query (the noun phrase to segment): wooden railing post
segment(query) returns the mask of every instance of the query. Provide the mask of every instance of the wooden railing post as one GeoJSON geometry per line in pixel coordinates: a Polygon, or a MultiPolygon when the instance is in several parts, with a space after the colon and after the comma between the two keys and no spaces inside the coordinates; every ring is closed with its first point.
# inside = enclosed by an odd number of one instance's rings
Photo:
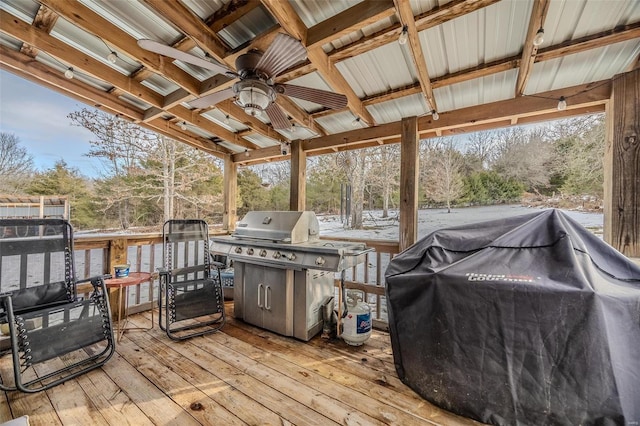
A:
{"type": "MultiPolygon", "coordinates": [[[[109,249],[107,268],[108,273],[115,277],[115,272],[114,265],[127,264],[127,256],[128,242],[127,238],[117,238],[109,241],[109,249]]],[[[114,319],[118,318],[118,289],[109,289],[109,301],[111,308],[112,316],[114,319]]],[[[125,307],[124,299],[120,305],[120,306],[125,307]]],[[[124,318],[124,312],[121,312],[121,318],[124,318]]],[[[124,292],[121,297],[125,297],[124,292]]]]}

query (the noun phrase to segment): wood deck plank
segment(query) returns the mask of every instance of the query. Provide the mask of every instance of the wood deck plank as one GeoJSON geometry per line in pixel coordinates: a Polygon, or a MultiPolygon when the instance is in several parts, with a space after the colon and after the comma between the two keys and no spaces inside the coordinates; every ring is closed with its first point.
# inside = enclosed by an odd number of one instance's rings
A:
{"type": "Polygon", "coordinates": [[[146,378],[142,373],[138,371],[123,357],[117,352],[113,358],[102,367],[107,374],[128,396],[145,414],[153,424],[160,425],[173,425],[178,426],[195,425],[199,424],[190,414],[186,412],[168,396],[163,393],[157,386],[146,378]]]}
{"type": "Polygon", "coordinates": [[[345,357],[327,357],[324,350],[324,357],[309,353],[308,348],[313,347],[307,343],[285,338],[274,334],[267,336],[252,334],[250,330],[246,330],[241,321],[234,321],[226,326],[224,333],[246,343],[254,345],[296,364],[306,368],[321,376],[329,382],[325,383],[338,399],[342,401],[347,401],[355,395],[354,390],[364,395],[354,400],[354,407],[366,407],[367,413],[385,422],[404,424],[419,421],[425,424],[459,424],[467,419],[449,413],[427,402],[394,377],[400,383],[395,387],[389,384],[391,376],[371,376],[363,378],[347,365],[345,357]],[[347,395],[342,395],[341,389],[347,389],[347,395]],[[335,383],[343,386],[336,388],[335,383]]]}
{"type": "MultiPolygon", "coordinates": [[[[63,384],[52,388],[45,391],[55,410],[63,424],[89,424],[99,426],[108,425],[106,419],[102,416],[101,411],[97,409],[90,398],[76,380],[70,380],[63,384]]],[[[35,370],[39,377],[59,370],[65,367],[65,363],[58,357],[43,364],[38,365],[35,370]]]]}
{"type": "MultiPolygon", "coordinates": [[[[308,425],[308,426],[337,424],[294,399],[282,393],[249,374],[242,366],[238,367],[235,363],[229,363],[206,350],[202,347],[204,338],[198,338],[185,341],[174,346],[174,350],[191,359],[199,365],[221,378],[227,383],[258,402],[280,416],[283,419],[296,425],[308,425]]],[[[169,339],[157,326],[149,334],[160,339],[169,339]]]]}
{"type": "MultiPolygon", "coordinates": [[[[45,426],[52,425],[63,425],[61,421],[46,393],[42,392],[34,394],[27,394],[15,391],[4,393],[10,406],[11,417],[7,418],[1,418],[0,420],[4,422],[24,415],[29,415],[31,425],[41,425],[45,426]]],[[[4,382],[10,385],[14,384],[12,363],[10,353],[0,358],[0,373],[4,382]]],[[[32,373],[26,378],[35,377],[32,373]]]]}
{"type": "MultiPolygon", "coordinates": [[[[277,425],[281,424],[281,418],[276,414],[255,400],[246,395],[213,373],[218,371],[217,367],[209,365],[206,369],[192,360],[196,357],[195,353],[186,356],[175,350],[176,343],[167,340],[165,335],[161,346],[157,344],[160,340],[149,333],[128,333],[126,337],[145,349],[146,353],[172,365],[174,371],[178,373],[193,386],[205,393],[210,398],[234,414],[243,421],[249,424],[256,424],[277,425]]],[[[186,350],[192,347],[186,344],[180,344],[186,350]]],[[[238,370],[235,374],[241,374],[238,370]]]]}
{"type": "MultiPolygon", "coordinates": [[[[50,390],[34,394],[6,392],[0,404],[0,423],[28,413],[32,425],[74,425],[78,424],[139,425],[212,425],[216,424],[287,425],[405,425],[432,424],[457,426],[480,424],[435,407],[420,397],[398,379],[393,364],[388,333],[373,332],[371,339],[360,347],[347,346],[342,340],[328,341],[317,337],[308,342],[274,334],[228,316],[228,322],[221,332],[180,342],[171,341],[157,326],[152,330],[127,332],[117,347],[117,353],[106,365],[50,390]],[[203,410],[192,410],[193,401],[202,404],[203,410]]],[[[129,317],[133,325],[148,326],[150,311],[129,317]]],[[[0,370],[5,380],[12,375],[10,360],[3,356],[0,360],[0,370]]],[[[73,362],[74,356],[66,356],[50,362],[67,364],[73,362]]],[[[39,368],[41,373],[45,371],[53,366],[39,368]]],[[[232,304],[227,304],[228,312],[232,310],[232,304]]]]}
{"type": "Polygon", "coordinates": [[[132,366],[160,389],[166,395],[179,405],[197,421],[201,424],[211,424],[214,419],[217,424],[234,425],[244,425],[241,420],[211,399],[203,392],[195,387],[178,374],[170,364],[149,354],[149,351],[157,350],[165,345],[159,341],[150,341],[147,346],[140,347],[129,339],[122,339],[118,344],[118,353],[129,362],[132,366]],[[190,408],[197,405],[197,409],[190,408]]]}

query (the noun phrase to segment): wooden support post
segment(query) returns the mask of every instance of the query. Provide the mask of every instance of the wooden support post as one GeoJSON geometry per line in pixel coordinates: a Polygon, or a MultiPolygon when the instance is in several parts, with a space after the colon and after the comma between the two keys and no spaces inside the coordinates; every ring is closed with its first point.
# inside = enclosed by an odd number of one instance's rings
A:
{"type": "Polygon", "coordinates": [[[640,257],[640,68],[627,73],[618,75],[613,78],[611,101],[607,108],[607,126],[604,169],[604,240],[623,254],[630,257],[640,257]]]}
{"type": "MultiPolygon", "coordinates": [[[[127,254],[128,242],[126,238],[110,239],[109,246],[109,253],[107,267],[108,273],[115,277],[115,273],[114,266],[128,263],[127,260],[127,254]]],[[[113,319],[117,321],[118,315],[118,296],[119,292],[118,289],[109,289],[109,302],[111,309],[113,319]]],[[[120,317],[124,317],[124,312],[122,312],[120,317]]],[[[126,306],[123,302],[120,306],[126,306]]],[[[125,297],[123,293],[121,297],[125,297]]]]}
{"type": "Polygon", "coordinates": [[[290,186],[290,211],[304,211],[306,207],[306,153],[302,148],[302,144],[300,140],[296,140],[291,142],[291,156],[290,163],[291,167],[290,186]]]}
{"type": "Polygon", "coordinates": [[[225,155],[224,160],[224,204],[223,225],[223,229],[229,232],[234,231],[237,220],[237,212],[236,208],[237,200],[237,165],[232,160],[231,155],[225,155]]]}
{"type": "Polygon", "coordinates": [[[418,124],[416,116],[402,119],[401,142],[401,161],[400,184],[400,202],[399,225],[399,246],[401,252],[416,242],[417,236],[418,185],[419,167],[418,147],[419,143],[418,124]]]}

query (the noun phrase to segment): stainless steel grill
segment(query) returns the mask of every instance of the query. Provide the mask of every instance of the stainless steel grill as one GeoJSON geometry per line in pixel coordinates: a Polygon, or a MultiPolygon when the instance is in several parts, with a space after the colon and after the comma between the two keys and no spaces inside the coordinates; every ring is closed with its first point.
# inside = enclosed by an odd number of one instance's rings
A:
{"type": "Polygon", "coordinates": [[[234,235],[212,238],[213,251],[227,255],[234,263],[234,317],[284,335],[292,336],[307,341],[322,329],[321,303],[329,296],[334,296],[334,274],[363,262],[367,252],[372,251],[363,244],[319,239],[319,222],[313,212],[254,211],[249,213],[240,221],[234,235]]]}

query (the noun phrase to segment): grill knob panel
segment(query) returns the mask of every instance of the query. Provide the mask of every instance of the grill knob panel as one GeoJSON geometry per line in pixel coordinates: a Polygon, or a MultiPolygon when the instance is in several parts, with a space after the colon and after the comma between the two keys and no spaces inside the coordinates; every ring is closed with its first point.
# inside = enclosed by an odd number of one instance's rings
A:
{"type": "Polygon", "coordinates": [[[252,248],[248,248],[247,250],[247,254],[249,255],[253,255],[254,253],[254,249],[252,248]]]}
{"type": "Polygon", "coordinates": [[[290,253],[286,255],[286,258],[290,261],[292,261],[296,259],[296,257],[295,253],[290,253]]]}
{"type": "Polygon", "coordinates": [[[262,249],[261,251],[260,249],[259,256],[262,257],[266,257],[267,253],[268,252],[264,249],[262,249]]]}
{"type": "Polygon", "coordinates": [[[275,253],[274,251],[273,258],[275,259],[279,259],[281,257],[281,253],[277,251],[275,253]]]}
{"type": "Polygon", "coordinates": [[[235,253],[237,254],[241,254],[242,252],[242,248],[240,247],[236,247],[235,249],[235,253]]]}
{"type": "Polygon", "coordinates": [[[325,261],[324,257],[320,256],[318,257],[317,257],[315,261],[316,265],[324,265],[326,261],[325,261]]]}

